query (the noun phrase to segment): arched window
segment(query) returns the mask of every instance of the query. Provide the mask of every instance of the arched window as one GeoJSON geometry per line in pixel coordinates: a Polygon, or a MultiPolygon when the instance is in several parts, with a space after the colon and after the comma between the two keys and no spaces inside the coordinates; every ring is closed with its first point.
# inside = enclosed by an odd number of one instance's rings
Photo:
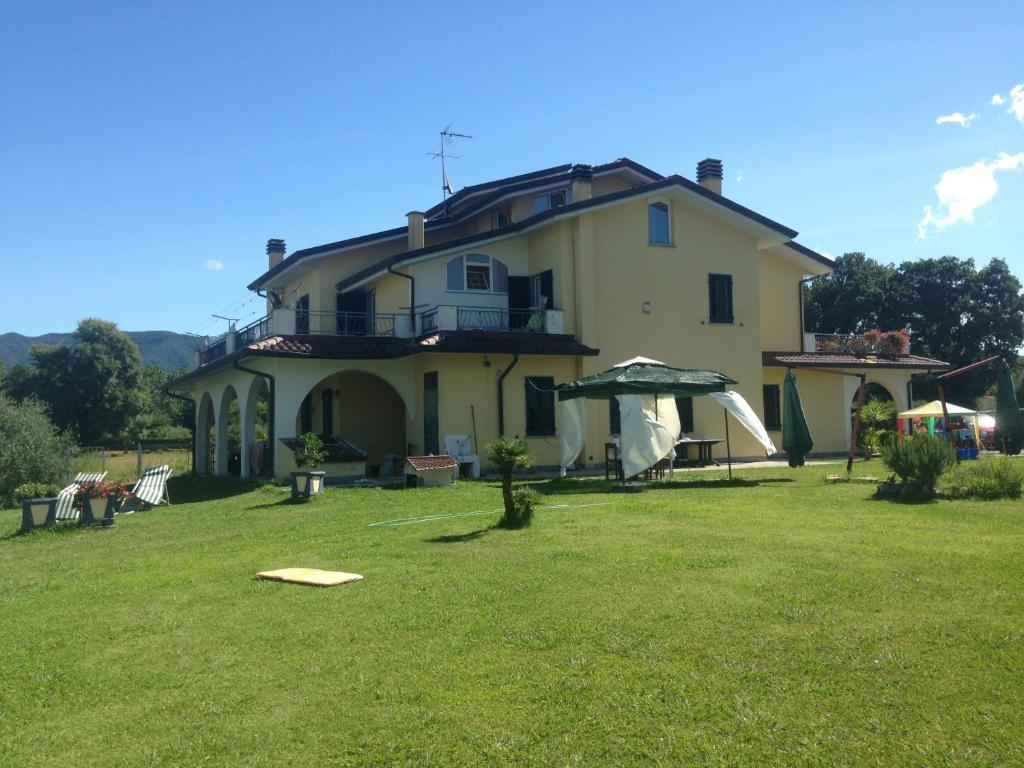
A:
{"type": "Polygon", "coordinates": [[[648,216],[649,244],[660,245],[670,245],[669,209],[667,203],[659,202],[648,204],[648,216]]]}
{"type": "Polygon", "coordinates": [[[498,259],[482,254],[468,254],[450,260],[447,264],[447,290],[452,291],[460,291],[502,293],[508,293],[508,270],[506,265],[498,259]]]}

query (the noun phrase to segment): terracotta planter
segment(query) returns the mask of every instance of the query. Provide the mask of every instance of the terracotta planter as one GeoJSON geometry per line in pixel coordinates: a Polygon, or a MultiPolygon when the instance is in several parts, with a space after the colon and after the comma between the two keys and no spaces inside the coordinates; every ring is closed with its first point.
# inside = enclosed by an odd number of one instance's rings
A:
{"type": "Polygon", "coordinates": [[[311,471],[297,471],[291,473],[292,483],[292,500],[306,501],[313,496],[318,495],[322,492],[324,485],[324,478],[327,472],[316,470],[311,471]]]}
{"type": "Polygon", "coordinates": [[[48,498],[23,499],[23,505],[22,531],[28,531],[34,528],[52,525],[56,522],[56,510],[58,498],[48,498]]]}

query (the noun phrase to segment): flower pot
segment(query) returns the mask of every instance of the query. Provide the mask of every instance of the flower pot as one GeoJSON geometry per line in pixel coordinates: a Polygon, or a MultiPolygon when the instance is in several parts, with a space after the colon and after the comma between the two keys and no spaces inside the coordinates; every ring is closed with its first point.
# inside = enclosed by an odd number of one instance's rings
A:
{"type": "Polygon", "coordinates": [[[27,531],[37,527],[42,527],[52,525],[56,522],[56,511],[58,499],[54,498],[23,499],[23,506],[22,531],[27,531]]]}
{"type": "Polygon", "coordinates": [[[292,485],[292,500],[298,500],[305,501],[313,496],[318,495],[322,492],[324,484],[325,471],[314,470],[312,471],[297,471],[291,473],[292,485]]]}
{"type": "Polygon", "coordinates": [[[81,523],[85,525],[94,525],[101,524],[105,526],[109,526],[114,524],[114,515],[119,505],[114,497],[101,498],[103,497],[91,498],[87,498],[83,499],[83,504],[81,518],[81,523]],[[103,509],[102,516],[97,516],[95,510],[103,509]]]}

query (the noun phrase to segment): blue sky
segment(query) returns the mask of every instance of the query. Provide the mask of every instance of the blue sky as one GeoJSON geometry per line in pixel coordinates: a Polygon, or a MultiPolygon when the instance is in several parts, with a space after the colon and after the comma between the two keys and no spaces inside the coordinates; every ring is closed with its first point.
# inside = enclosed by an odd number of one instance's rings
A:
{"type": "Polygon", "coordinates": [[[0,305],[0,332],[70,331],[82,316],[105,316],[127,330],[222,331],[213,311],[243,317],[262,308],[244,289],[264,268],[266,238],[283,237],[291,250],[403,224],[405,211],[425,208],[440,198],[439,167],[426,155],[447,123],[475,137],[459,145],[449,172],[456,187],[566,162],[598,163],[626,155],[661,172],[693,176],[696,161],[711,155],[725,161],[724,194],[800,231],[800,242],[833,255],[857,249],[888,263],[951,254],[982,262],[1000,256],[1024,277],[1024,87],[1024,56],[1024,5],[1018,2],[861,4],[695,3],[191,3],[8,2],[0,30],[0,236],[9,298],[0,305]]]}

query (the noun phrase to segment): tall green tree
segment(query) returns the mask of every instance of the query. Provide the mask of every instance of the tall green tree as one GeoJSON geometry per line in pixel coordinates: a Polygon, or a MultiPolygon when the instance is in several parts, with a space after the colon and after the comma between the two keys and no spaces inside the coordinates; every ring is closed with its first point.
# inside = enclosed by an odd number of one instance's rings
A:
{"type": "Polygon", "coordinates": [[[30,482],[49,483],[61,483],[65,480],[70,447],[70,443],[54,426],[48,417],[43,405],[34,400],[28,400],[17,403],[0,393],[0,501],[0,508],[16,502],[15,489],[21,484],[30,482]]]}
{"type": "Polygon", "coordinates": [[[15,366],[4,379],[4,390],[17,401],[35,398],[44,404],[57,428],[71,432],[82,445],[93,445],[121,439],[129,426],[148,406],[149,396],[143,381],[138,346],[113,323],[97,319],[84,319],[74,332],[74,345],[34,345],[30,351],[32,366],[15,366]]]}

